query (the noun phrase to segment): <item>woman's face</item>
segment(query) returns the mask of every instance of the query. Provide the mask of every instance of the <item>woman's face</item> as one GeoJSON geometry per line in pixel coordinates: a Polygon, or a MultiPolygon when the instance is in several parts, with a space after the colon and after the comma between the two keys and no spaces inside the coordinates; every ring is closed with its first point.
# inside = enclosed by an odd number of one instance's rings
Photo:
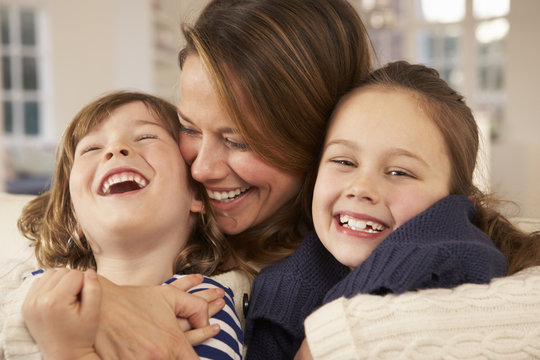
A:
{"type": "Polygon", "coordinates": [[[182,130],[180,138],[180,149],[185,160],[190,164],[193,178],[204,185],[215,208],[219,227],[226,234],[238,234],[267,219],[299,193],[302,177],[269,165],[247,147],[246,143],[223,107],[197,55],[189,55],[184,63],[181,79],[181,98],[178,108],[182,130]]]}

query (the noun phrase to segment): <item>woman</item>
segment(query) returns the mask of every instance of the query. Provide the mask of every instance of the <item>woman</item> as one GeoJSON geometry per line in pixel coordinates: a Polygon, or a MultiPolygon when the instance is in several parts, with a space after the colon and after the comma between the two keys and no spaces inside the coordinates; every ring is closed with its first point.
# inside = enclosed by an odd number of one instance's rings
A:
{"type": "Polygon", "coordinates": [[[310,0],[268,1],[214,1],[209,4],[193,27],[184,28],[187,45],[179,54],[181,70],[181,98],[178,108],[182,130],[180,143],[183,156],[190,165],[194,178],[205,186],[211,199],[221,231],[225,233],[240,256],[237,261],[263,267],[290,253],[310,228],[310,206],[311,178],[307,175],[315,165],[314,155],[323,138],[327,119],[338,98],[369,72],[371,67],[369,42],[361,20],[347,1],[310,0]]]}
{"type": "MultiPolygon", "coordinates": [[[[316,162],[314,155],[323,138],[327,119],[338,99],[371,70],[371,51],[365,28],[352,6],[345,0],[214,0],[205,8],[193,28],[184,28],[188,46],[179,54],[182,70],[180,111],[182,152],[191,167],[193,176],[205,186],[213,203],[219,226],[236,251],[218,272],[241,267],[255,275],[257,269],[291,254],[311,227],[310,206],[311,178],[307,175],[316,162]]],[[[174,285],[144,288],[119,287],[101,278],[102,292],[101,320],[96,339],[97,352],[108,357],[129,358],[168,357],[184,336],[176,324],[174,285]],[[148,339],[145,347],[138,339],[148,339]]],[[[235,290],[236,276],[229,282],[221,277],[219,281],[235,290]]],[[[236,300],[241,299],[244,291],[235,291],[236,300]]]]}

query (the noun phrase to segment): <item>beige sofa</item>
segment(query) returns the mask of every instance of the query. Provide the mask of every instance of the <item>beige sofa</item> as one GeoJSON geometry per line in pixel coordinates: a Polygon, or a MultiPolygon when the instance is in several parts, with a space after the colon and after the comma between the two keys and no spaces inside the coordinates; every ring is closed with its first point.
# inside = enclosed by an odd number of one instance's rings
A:
{"type": "Polygon", "coordinates": [[[24,206],[34,196],[30,195],[16,195],[0,192],[0,229],[2,229],[2,233],[0,236],[0,263],[4,263],[4,261],[18,259],[23,260],[27,260],[33,256],[33,252],[29,245],[29,241],[24,238],[19,232],[17,228],[17,220],[24,206]]]}

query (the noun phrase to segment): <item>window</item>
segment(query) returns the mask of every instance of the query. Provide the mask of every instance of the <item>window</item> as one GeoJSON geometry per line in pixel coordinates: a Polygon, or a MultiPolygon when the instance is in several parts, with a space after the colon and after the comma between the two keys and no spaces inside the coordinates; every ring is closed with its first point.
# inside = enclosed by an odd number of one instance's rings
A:
{"type": "Polygon", "coordinates": [[[504,119],[506,100],[504,94],[505,83],[504,78],[504,42],[509,29],[509,24],[506,18],[510,9],[510,0],[356,0],[350,0],[357,8],[367,27],[378,57],[376,61],[382,64],[399,59],[407,59],[413,62],[419,62],[436,68],[448,83],[466,96],[468,103],[477,114],[485,114],[490,123],[491,140],[496,140],[497,130],[504,119]]]}
{"type": "Polygon", "coordinates": [[[39,14],[37,10],[30,8],[14,5],[0,5],[1,38],[2,72],[2,89],[1,93],[3,105],[3,133],[8,143],[12,140],[39,137],[43,132],[43,90],[43,85],[41,80],[42,48],[38,36],[39,14]]]}

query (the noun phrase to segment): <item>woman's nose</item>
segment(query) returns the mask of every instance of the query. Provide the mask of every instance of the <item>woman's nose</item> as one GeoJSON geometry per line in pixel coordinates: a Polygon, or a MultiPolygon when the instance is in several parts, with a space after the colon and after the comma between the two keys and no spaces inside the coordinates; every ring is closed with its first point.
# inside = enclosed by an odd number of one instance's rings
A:
{"type": "Polygon", "coordinates": [[[225,178],[228,174],[228,160],[225,149],[220,149],[210,141],[203,141],[198,151],[198,152],[191,165],[191,172],[194,179],[202,183],[225,178]]]}

